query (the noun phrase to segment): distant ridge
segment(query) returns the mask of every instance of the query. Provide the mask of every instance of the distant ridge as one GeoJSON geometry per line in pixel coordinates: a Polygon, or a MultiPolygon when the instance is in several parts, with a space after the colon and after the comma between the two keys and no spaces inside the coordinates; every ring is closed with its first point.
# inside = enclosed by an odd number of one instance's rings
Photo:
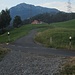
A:
{"type": "Polygon", "coordinates": [[[10,8],[10,14],[12,18],[13,19],[16,15],[20,16],[22,20],[26,19],[39,14],[46,13],[46,12],[49,13],[54,14],[59,12],[59,10],[53,8],[49,8],[38,6],[36,6],[24,3],[20,3],[22,4],[19,4],[15,6],[10,8]]]}

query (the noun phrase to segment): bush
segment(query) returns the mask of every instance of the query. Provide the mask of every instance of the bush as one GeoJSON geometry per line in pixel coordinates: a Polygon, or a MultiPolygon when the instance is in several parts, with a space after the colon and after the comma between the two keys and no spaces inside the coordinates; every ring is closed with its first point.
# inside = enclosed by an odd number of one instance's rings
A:
{"type": "Polygon", "coordinates": [[[9,52],[9,49],[0,47],[0,62],[4,56],[9,52]]]}
{"type": "Polygon", "coordinates": [[[61,75],[75,75],[75,65],[72,65],[72,66],[68,64],[64,66],[62,72],[61,70],[61,75]]]}

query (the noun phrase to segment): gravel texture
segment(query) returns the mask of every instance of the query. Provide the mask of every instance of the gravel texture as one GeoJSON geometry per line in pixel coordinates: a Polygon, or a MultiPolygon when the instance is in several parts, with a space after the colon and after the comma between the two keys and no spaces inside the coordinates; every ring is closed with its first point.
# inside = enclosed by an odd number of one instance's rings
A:
{"type": "Polygon", "coordinates": [[[61,65],[64,63],[65,59],[64,58],[66,57],[62,57],[50,55],[37,54],[36,52],[36,54],[27,52],[28,53],[23,52],[19,51],[21,50],[17,51],[12,50],[9,54],[6,55],[4,59],[0,62],[0,75],[59,75],[59,70],[61,65]]]}

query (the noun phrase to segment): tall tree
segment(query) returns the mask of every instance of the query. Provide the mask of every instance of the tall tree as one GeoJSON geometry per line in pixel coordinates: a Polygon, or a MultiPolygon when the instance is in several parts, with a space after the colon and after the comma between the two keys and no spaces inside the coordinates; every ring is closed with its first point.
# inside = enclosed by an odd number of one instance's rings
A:
{"type": "Polygon", "coordinates": [[[6,10],[2,10],[0,16],[0,29],[2,29],[2,33],[4,33],[4,28],[6,28],[10,23],[11,19],[10,14],[10,12],[7,8],[6,10]]]}
{"type": "Polygon", "coordinates": [[[13,21],[13,26],[17,28],[21,25],[22,21],[20,16],[15,16],[14,20],[13,21]]]}

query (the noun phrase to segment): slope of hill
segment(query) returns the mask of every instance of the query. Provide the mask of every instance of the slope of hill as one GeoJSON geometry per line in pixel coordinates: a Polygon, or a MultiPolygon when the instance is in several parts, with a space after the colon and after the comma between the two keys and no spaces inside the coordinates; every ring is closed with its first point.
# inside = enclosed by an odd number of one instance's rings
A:
{"type": "Polygon", "coordinates": [[[43,44],[48,47],[58,48],[62,48],[75,50],[75,20],[71,20],[69,21],[57,23],[50,24],[55,27],[51,29],[51,28],[46,30],[42,32],[39,32],[35,38],[35,40],[43,44]],[[71,36],[72,37],[71,44],[69,38],[71,36]]]}
{"type": "Polygon", "coordinates": [[[55,23],[51,25],[54,25],[56,27],[66,28],[70,28],[71,30],[71,28],[75,28],[75,19],[74,19],[72,20],[71,20],[63,22],[55,23]]]}
{"type": "MultiPolygon", "coordinates": [[[[17,28],[10,30],[10,42],[12,42],[18,39],[19,38],[20,38],[26,35],[30,32],[30,30],[39,28],[43,28],[46,29],[52,27],[50,25],[42,24],[44,25],[40,24],[42,25],[39,24],[35,25],[34,23],[33,25],[31,24],[29,25],[24,25],[18,28],[17,28]]],[[[9,42],[8,37],[7,31],[5,34],[1,35],[0,36],[0,43],[5,43],[9,42]]]]}
{"type": "Polygon", "coordinates": [[[17,15],[21,17],[22,19],[23,20],[29,18],[38,14],[49,12],[47,13],[50,13],[54,14],[60,11],[58,10],[53,8],[52,10],[52,8],[48,8],[37,6],[32,5],[24,3],[20,3],[22,4],[19,4],[11,8],[10,9],[10,14],[13,19],[16,15],[17,15]]]}

